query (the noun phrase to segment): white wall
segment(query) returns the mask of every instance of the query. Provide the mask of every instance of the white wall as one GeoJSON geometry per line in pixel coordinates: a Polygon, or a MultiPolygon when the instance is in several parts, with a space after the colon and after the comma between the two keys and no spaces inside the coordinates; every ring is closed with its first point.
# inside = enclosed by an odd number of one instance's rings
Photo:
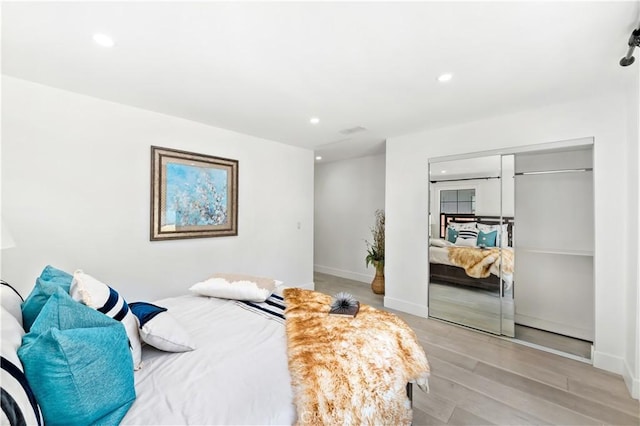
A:
{"type": "Polygon", "coordinates": [[[636,341],[636,345],[627,345],[625,360],[625,370],[623,374],[628,387],[632,390],[632,395],[636,398],[640,397],[640,269],[640,256],[639,252],[640,230],[639,222],[640,206],[640,175],[638,171],[640,163],[640,75],[640,69],[636,69],[632,87],[627,93],[627,105],[628,143],[629,151],[627,157],[627,166],[629,170],[630,182],[628,195],[630,212],[629,228],[627,233],[631,238],[627,257],[629,266],[629,277],[627,281],[626,298],[626,307],[628,328],[625,341],[630,342],[636,341]]]}
{"type": "Polygon", "coordinates": [[[275,277],[293,285],[313,285],[313,152],[306,150],[173,117],[97,99],[9,77],[3,77],[2,103],[2,216],[9,226],[18,246],[2,252],[3,278],[25,293],[31,290],[35,278],[47,263],[71,272],[78,268],[114,286],[129,300],[147,300],[186,293],[189,286],[216,272],[241,272],[275,277]],[[238,236],[154,242],[149,242],[150,192],[150,145],[174,148],[239,160],[239,199],[238,236]]]}
{"type": "Polygon", "coordinates": [[[387,213],[386,291],[385,306],[427,316],[427,285],[428,277],[427,244],[425,240],[427,197],[427,162],[428,158],[594,136],[595,222],[595,301],[595,342],[594,365],[618,373],[623,372],[628,345],[638,345],[637,332],[634,337],[628,335],[630,321],[624,307],[629,287],[637,288],[637,284],[629,283],[631,266],[629,255],[639,255],[630,241],[637,236],[613,231],[614,227],[627,230],[632,219],[637,221],[627,200],[632,174],[629,170],[633,165],[626,159],[634,143],[627,133],[627,103],[623,94],[611,94],[605,96],[561,104],[389,139],[387,145],[386,209],[387,213]]]}
{"type": "Polygon", "coordinates": [[[430,202],[432,214],[431,219],[431,235],[434,239],[439,237],[440,218],[439,213],[440,191],[444,190],[463,189],[475,189],[476,199],[475,207],[476,205],[475,215],[500,216],[501,212],[501,202],[504,207],[503,216],[513,216],[514,202],[513,180],[510,175],[508,179],[480,179],[446,182],[447,181],[431,183],[430,202]],[[510,191],[506,187],[501,199],[501,185],[504,181],[508,181],[511,185],[510,191]]]}
{"type": "Polygon", "coordinates": [[[374,214],[377,209],[384,209],[385,201],[385,155],[377,155],[316,165],[315,174],[315,209],[314,266],[316,271],[365,282],[371,282],[376,270],[372,266],[365,268],[366,249],[365,240],[372,242],[371,229],[375,220],[374,214]]]}

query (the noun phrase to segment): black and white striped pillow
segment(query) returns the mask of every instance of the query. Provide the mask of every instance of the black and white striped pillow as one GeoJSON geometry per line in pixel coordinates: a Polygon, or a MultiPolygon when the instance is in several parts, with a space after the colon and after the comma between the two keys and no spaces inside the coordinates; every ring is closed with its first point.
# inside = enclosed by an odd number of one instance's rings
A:
{"type": "MultiPolygon", "coordinates": [[[[0,377],[2,417],[0,419],[0,425],[39,425],[43,423],[41,411],[24,373],[23,367],[16,353],[21,344],[22,337],[25,333],[20,322],[22,314],[18,313],[18,317],[9,309],[6,302],[14,298],[4,297],[10,294],[3,291],[2,296],[2,305],[0,309],[1,345],[1,366],[2,372],[0,377]]],[[[9,291],[13,291],[10,285],[9,291]]]]}
{"type": "Polygon", "coordinates": [[[478,234],[478,230],[476,229],[460,229],[462,230],[458,230],[458,238],[467,239],[477,239],[478,234]]]}
{"type": "Polygon", "coordinates": [[[129,341],[133,359],[134,370],[138,370],[141,366],[141,343],[138,330],[139,323],[136,317],[131,311],[126,301],[117,291],[112,288],[80,270],[76,270],[73,275],[73,280],[70,289],[70,294],[73,299],[99,311],[123,324],[129,341]]]}
{"type": "Polygon", "coordinates": [[[3,307],[16,318],[16,320],[20,323],[21,327],[23,326],[22,317],[21,305],[24,300],[18,291],[12,286],[3,280],[0,280],[0,302],[3,307]]]}
{"type": "Polygon", "coordinates": [[[1,362],[2,373],[1,378],[2,385],[1,392],[2,420],[1,425],[21,426],[24,425],[42,425],[42,415],[39,407],[25,375],[22,369],[6,358],[2,355],[1,362]]]}

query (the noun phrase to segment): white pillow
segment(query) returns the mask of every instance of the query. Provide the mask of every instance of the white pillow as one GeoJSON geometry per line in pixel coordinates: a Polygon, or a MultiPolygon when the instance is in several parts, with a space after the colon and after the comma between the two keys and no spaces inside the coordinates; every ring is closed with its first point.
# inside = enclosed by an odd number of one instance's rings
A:
{"type": "Polygon", "coordinates": [[[469,221],[471,222],[450,222],[449,221],[448,226],[457,231],[464,230],[473,230],[477,229],[477,222],[473,221],[469,221]]]}
{"type": "Polygon", "coordinates": [[[228,299],[249,301],[256,302],[264,302],[273,292],[278,281],[268,278],[256,277],[248,275],[230,274],[216,274],[211,278],[190,287],[190,291],[200,295],[228,299]]]}
{"type": "Polygon", "coordinates": [[[121,322],[124,326],[128,337],[133,359],[134,370],[141,369],[141,346],[140,337],[138,331],[138,321],[135,315],[131,311],[125,300],[112,288],[80,270],[76,270],[73,275],[73,279],[70,289],[70,294],[73,299],[101,312],[110,317],[121,322]]]}
{"type": "Polygon", "coordinates": [[[458,237],[456,240],[455,245],[458,246],[462,246],[475,247],[477,242],[477,239],[470,238],[466,238],[458,237]]]}
{"type": "Polygon", "coordinates": [[[184,352],[194,350],[196,347],[191,338],[181,325],[167,311],[158,315],[144,325],[140,330],[140,336],[144,342],[161,350],[169,352],[184,352]]]}
{"type": "Polygon", "coordinates": [[[165,308],[146,302],[135,302],[130,304],[130,308],[137,318],[141,325],[139,330],[142,341],[158,349],[169,352],[183,352],[190,351],[195,349],[195,345],[189,335],[173,316],[165,308]]]}
{"type": "Polygon", "coordinates": [[[449,241],[444,239],[430,238],[429,241],[431,246],[438,247],[447,247],[455,245],[449,241]]]}

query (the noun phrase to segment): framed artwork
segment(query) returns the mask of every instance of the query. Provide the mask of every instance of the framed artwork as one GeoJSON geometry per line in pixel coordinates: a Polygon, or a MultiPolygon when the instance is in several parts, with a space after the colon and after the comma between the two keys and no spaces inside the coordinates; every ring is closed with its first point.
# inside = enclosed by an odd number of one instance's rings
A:
{"type": "Polygon", "coordinates": [[[228,236],[238,235],[237,219],[238,213],[238,161],[212,156],[171,149],[151,146],[151,222],[150,237],[151,241],[164,240],[228,236]]]}

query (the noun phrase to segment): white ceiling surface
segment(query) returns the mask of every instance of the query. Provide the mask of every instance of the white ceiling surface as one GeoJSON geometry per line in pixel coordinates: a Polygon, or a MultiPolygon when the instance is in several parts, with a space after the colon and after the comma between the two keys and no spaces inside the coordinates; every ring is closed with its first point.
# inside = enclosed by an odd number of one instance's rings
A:
{"type": "Polygon", "coordinates": [[[617,62],[626,53],[628,36],[640,20],[640,2],[425,2],[398,3],[282,2],[2,2],[2,73],[64,89],[315,150],[328,161],[383,152],[385,138],[436,127],[583,97],[602,91],[622,88],[626,78],[640,66],[620,67],[617,62]],[[95,32],[110,34],[117,44],[111,50],[97,46],[91,39],[95,32]],[[443,71],[455,74],[453,80],[444,85],[435,80],[443,71]],[[367,130],[345,136],[341,130],[361,126],[367,130]],[[318,125],[308,123],[312,115],[321,118],[318,125]]]}

